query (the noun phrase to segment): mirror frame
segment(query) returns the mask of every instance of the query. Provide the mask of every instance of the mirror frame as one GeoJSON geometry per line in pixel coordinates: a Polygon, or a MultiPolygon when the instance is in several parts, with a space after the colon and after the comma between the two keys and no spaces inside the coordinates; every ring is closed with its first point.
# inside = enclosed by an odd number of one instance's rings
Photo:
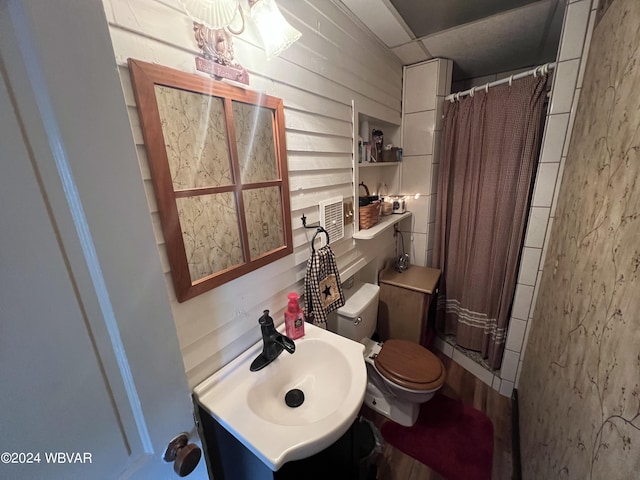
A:
{"type": "Polygon", "coordinates": [[[150,170],[175,291],[178,302],[182,302],[293,253],[293,247],[283,104],[281,99],[197,75],[183,72],[167,67],[129,58],[128,64],[150,170]],[[232,177],[230,186],[220,187],[193,188],[186,191],[174,190],[168,157],[155,90],[156,85],[168,87],[222,99],[224,107],[232,177]],[[195,280],[191,278],[176,199],[181,196],[197,196],[194,190],[205,191],[211,194],[223,192],[233,192],[240,236],[240,241],[244,262],[195,280]],[[234,122],[232,115],[232,100],[272,110],[275,156],[278,179],[242,185],[239,173],[234,122]],[[276,248],[254,258],[250,257],[247,225],[243,203],[243,191],[267,187],[279,187],[280,195],[284,245],[276,248]]]}

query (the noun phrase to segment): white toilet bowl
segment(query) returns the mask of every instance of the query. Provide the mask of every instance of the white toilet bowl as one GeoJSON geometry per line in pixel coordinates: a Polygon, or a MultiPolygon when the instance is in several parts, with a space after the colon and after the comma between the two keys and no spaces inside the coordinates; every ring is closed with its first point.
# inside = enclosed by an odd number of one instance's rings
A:
{"type": "Polygon", "coordinates": [[[420,345],[403,340],[389,340],[383,343],[374,341],[370,338],[376,329],[379,289],[377,285],[363,284],[334,315],[328,318],[328,329],[365,345],[364,357],[368,373],[368,383],[365,395],[365,404],[379,413],[404,426],[411,426],[416,422],[421,404],[432,398],[434,394],[443,384],[446,376],[444,366],[436,356],[420,345]]]}

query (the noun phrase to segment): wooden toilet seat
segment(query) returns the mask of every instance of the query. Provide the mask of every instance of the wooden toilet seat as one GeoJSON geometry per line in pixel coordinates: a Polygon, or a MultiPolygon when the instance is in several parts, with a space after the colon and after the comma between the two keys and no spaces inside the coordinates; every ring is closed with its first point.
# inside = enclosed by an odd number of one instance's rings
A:
{"type": "Polygon", "coordinates": [[[392,382],[400,386],[411,390],[422,391],[434,390],[442,386],[446,377],[444,365],[438,357],[422,346],[405,340],[393,339],[384,342],[383,346],[374,361],[375,366],[382,375],[392,382]]]}

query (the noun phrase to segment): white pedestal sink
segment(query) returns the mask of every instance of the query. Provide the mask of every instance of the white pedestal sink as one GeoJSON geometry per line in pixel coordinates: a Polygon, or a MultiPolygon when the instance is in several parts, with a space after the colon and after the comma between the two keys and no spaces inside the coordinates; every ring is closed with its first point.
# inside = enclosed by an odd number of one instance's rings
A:
{"type": "Polygon", "coordinates": [[[347,431],[356,417],[363,401],[367,380],[363,354],[364,348],[361,344],[309,324],[305,324],[305,336],[295,341],[296,350],[293,354],[283,353],[269,365],[255,373],[249,370],[250,363],[262,350],[262,340],[196,387],[194,393],[201,406],[220,424],[266,465],[272,471],[276,471],[286,462],[306,458],[327,448],[347,431]],[[298,407],[290,407],[285,402],[285,395],[293,389],[300,389],[304,395],[304,401],[298,407]]]}

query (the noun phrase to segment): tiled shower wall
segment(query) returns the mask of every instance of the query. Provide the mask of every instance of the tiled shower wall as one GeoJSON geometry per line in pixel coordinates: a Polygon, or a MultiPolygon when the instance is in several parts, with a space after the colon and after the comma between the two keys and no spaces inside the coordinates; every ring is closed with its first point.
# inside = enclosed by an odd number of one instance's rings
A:
{"type": "Polygon", "coordinates": [[[402,134],[403,156],[401,179],[401,193],[407,196],[407,209],[413,213],[411,232],[404,232],[405,251],[409,252],[412,264],[423,266],[430,266],[432,253],[435,223],[437,182],[439,167],[439,151],[444,99],[450,92],[453,62],[447,59],[434,59],[404,68],[403,102],[403,123],[402,134]]]}
{"type": "Polygon", "coordinates": [[[555,73],[550,106],[547,116],[539,166],[532,201],[517,287],[501,373],[501,394],[510,395],[513,386],[517,384],[524,356],[547,247],[551,225],[554,220],[557,198],[569,145],[595,20],[598,0],[568,0],[555,73]]]}
{"type": "MultiPolygon", "coordinates": [[[[502,366],[499,371],[489,371],[443,340],[437,339],[436,346],[484,382],[508,397],[517,383],[525,352],[527,339],[544,261],[550,228],[554,218],[555,206],[579,96],[582,84],[582,79],[595,18],[598,0],[569,0],[566,9],[556,67],[553,80],[551,103],[545,123],[545,131],[542,144],[540,161],[536,178],[514,300],[502,366]]],[[[474,85],[454,84],[452,91],[469,88],[477,84],[482,84],[519,72],[507,72],[491,78],[476,79],[474,85]]],[[[435,199],[435,189],[431,195],[435,199]]]]}

